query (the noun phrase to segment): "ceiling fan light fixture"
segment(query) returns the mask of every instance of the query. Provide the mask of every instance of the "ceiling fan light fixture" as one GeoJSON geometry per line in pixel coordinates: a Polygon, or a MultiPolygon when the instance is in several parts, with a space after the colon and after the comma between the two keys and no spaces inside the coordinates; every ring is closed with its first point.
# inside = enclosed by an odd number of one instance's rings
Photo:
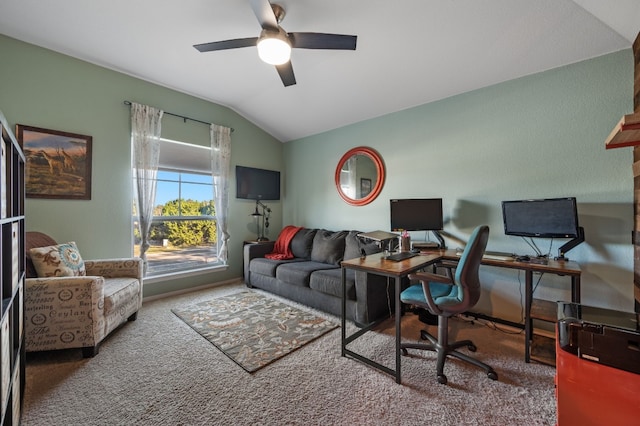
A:
{"type": "Polygon", "coordinates": [[[278,32],[274,31],[263,30],[259,38],[257,45],[258,52],[260,59],[269,64],[274,65],[282,65],[290,60],[291,52],[291,45],[285,32],[280,28],[278,32]]]}

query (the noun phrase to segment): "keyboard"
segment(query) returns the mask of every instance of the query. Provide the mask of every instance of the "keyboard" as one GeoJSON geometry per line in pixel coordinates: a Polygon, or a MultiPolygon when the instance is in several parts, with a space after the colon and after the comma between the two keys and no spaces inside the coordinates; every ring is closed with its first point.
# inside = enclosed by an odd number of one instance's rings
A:
{"type": "Polygon", "coordinates": [[[513,256],[507,255],[499,255],[487,254],[483,254],[483,259],[495,260],[500,261],[513,261],[515,260],[513,256]]]}
{"type": "Polygon", "coordinates": [[[396,261],[400,261],[411,258],[418,255],[417,253],[407,252],[398,252],[400,253],[395,253],[387,256],[386,258],[387,260],[396,261]]]}
{"type": "MultiPolygon", "coordinates": [[[[504,254],[498,254],[487,253],[483,254],[483,259],[491,260],[504,261],[514,261],[515,259],[516,258],[512,255],[504,254]]],[[[457,250],[456,255],[457,256],[461,256],[462,252],[457,250]]]]}

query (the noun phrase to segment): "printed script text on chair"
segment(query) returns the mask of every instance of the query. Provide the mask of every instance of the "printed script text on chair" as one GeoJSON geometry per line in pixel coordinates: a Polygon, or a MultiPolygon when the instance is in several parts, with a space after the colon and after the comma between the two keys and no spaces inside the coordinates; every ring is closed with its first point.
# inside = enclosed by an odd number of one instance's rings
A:
{"type": "Polygon", "coordinates": [[[38,276],[34,261],[32,250],[45,247],[53,247],[57,245],[56,241],[44,233],[31,231],[26,233],[26,273],[24,301],[25,305],[25,336],[26,352],[33,352],[80,348],[84,358],[96,356],[102,341],[114,330],[129,321],[134,321],[142,305],[143,291],[143,279],[142,262],[140,258],[126,258],[87,260],[81,261],[86,271],[80,276],[38,276]]]}
{"type": "Polygon", "coordinates": [[[484,369],[490,379],[497,380],[497,373],[489,366],[457,350],[458,348],[465,347],[472,352],[476,352],[476,347],[470,339],[451,343],[448,340],[448,321],[449,317],[465,312],[474,306],[479,300],[481,289],[479,278],[479,267],[487,244],[489,233],[489,226],[478,226],[473,232],[453,274],[446,276],[433,273],[420,272],[409,275],[410,280],[421,282],[411,286],[402,292],[400,298],[403,303],[425,308],[438,317],[438,335],[437,339],[425,331],[421,333],[421,338],[431,343],[402,343],[401,348],[404,355],[408,354],[407,349],[418,349],[435,351],[437,355],[437,378],[439,383],[446,384],[448,379],[443,373],[446,356],[452,356],[484,369]]]}

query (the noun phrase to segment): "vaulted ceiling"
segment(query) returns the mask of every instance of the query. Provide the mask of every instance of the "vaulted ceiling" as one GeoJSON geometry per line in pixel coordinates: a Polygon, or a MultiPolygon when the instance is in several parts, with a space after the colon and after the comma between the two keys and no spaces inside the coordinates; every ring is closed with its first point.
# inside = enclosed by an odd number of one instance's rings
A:
{"type": "Polygon", "coordinates": [[[285,8],[286,16],[280,25],[288,32],[321,32],[357,35],[357,49],[353,51],[294,49],[291,58],[297,81],[296,85],[284,87],[274,67],[260,61],[255,47],[204,53],[197,51],[192,45],[214,41],[258,36],[261,28],[247,0],[55,0],[0,0],[0,33],[214,102],[231,108],[281,141],[285,142],[516,78],[629,48],[640,30],[640,2],[636,0],[400,0],[271,0],[285,8]]]}

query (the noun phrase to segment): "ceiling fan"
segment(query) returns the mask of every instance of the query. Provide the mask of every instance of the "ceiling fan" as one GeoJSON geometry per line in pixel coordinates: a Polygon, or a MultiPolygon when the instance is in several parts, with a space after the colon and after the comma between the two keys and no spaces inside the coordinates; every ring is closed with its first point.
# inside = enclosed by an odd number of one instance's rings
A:
{"type": "Polygon", "coordinates": [[[272,4],[267,0],[250,0],[251,6],[262,28],[260,36],[256,37],[227,40],[193,45],[199,52],[205,52],[257,46],[260,58],[267,63],[274,65],[285,87],[297,84],[290,59],[291,48],[347,50],[356,50],[357,36],[349,35],[303,32],[286,33],[279,24],[285,16],[285,11],[279,4],[272,4]]]}

